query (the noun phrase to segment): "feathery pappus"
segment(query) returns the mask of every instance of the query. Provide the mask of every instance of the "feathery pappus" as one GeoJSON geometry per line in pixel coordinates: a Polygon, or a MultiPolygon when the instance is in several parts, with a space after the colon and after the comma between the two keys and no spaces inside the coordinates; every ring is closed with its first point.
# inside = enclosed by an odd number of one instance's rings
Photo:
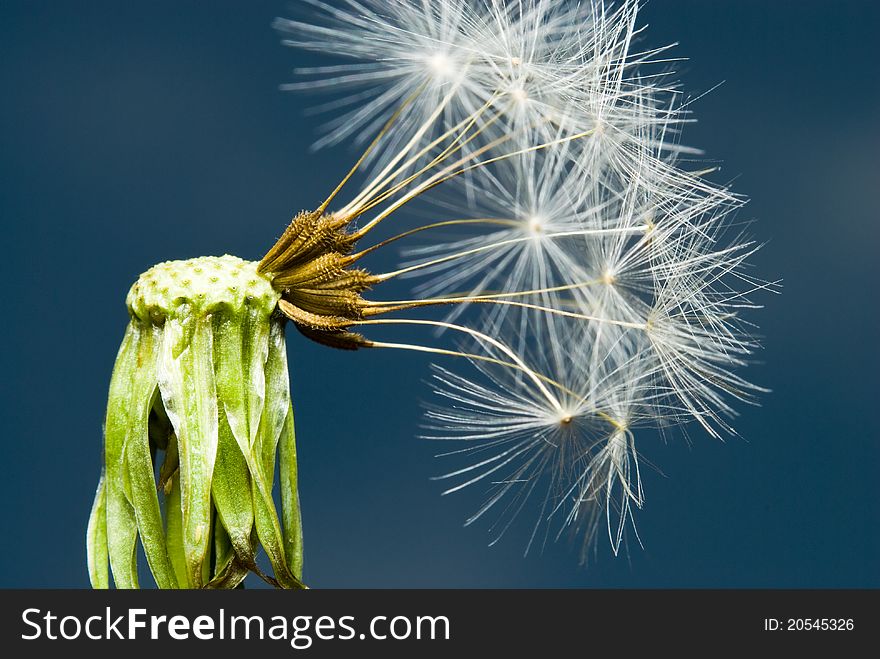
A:
{"type": "Polygon", "coordinates": [[[462,337],[453,347],[368,342],[372,345],[464,356],[475,370],[465,377],[448,364],[434,366],[435,401],[428,405],[426,437],[463,444],[443,455],[469,463],[442,476],[457,483],[446,492],[485,485],[488,497],[468,524],[497,511],[493,531],[498,538],[532,498],[539,517],[528,543],[531,547],[543,523],[558,522],[558,530],[577,528],[588,543],[603,516],[613,551],[618,552],[634,508],[644,504],[636,432],[696,422],[715,438],[731,431],[732,399],[751,401],[762,390],[737,374],[757,347],[741,311],[757,307],[752,294],[777,287],[750,274],[747,260],[760,246],[735,229],[735,215],[746,199],[708,180],[711,169],[694,170],[684,156],[700,153],[678,142],[691,113],[674,78],[666,47],[646,48],[636,1],[611,2],[354,0],[332,4],[308,0],[309,20],[277,20],[286,44],[335,58],[338,63],[295,71],[300,79],[286,87],[333,95],[319,110],[337,112],[316,147],[352,139],[371,145],[364,160],[375,178],[336,217],[374,209],[370,196],[387,206],[355,234],[359,237],[393,213],[399,233],[381,244],[407,239],[401,268],[374,279],[418,278],[411,299],[366,303],[368,311],[344,329],[399,323],[426,327],[436,342],[462,337]],[[415,227],[400,207],[417,198],[430,201],[431,223],[415,227]],[[438,318],[399,317],[433,307],[442,309],[438,318]]]}

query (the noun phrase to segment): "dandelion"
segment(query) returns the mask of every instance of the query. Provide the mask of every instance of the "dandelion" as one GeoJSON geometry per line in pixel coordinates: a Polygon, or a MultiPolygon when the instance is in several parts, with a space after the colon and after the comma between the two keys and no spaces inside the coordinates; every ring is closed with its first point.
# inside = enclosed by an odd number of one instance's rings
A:
{"type": "Polygon", "coordinates": [[[360,158],[316,208],[299,212],[259,262],[210,257],[158,266],[144,274],[129,294],[131,323],[114,371],[105,434],[105,468],[89,528],[90,569],[95,586],[108,586],[107,555],[116,585],[136,586],[134,550],[138,535],[159,586],[237,586],[249,570],[280,587],[301,587],[302,549],[291,404],[283,353],[286,320],[308,338],[335,349],[404,349],[469,363],[475,372],[465,377],[445,363],[433,365],[434,401],[428,404],[425,437],[455,445],[443,457],[466,462],[442,475],[447,494],[484,486],[487,498],[466,523],[490,518],[493,543],[528,509],[537,509],[527,549],[571,530],[589,548],[602,521],[616,555],[645,500],[636,434],[696,422],[714,437],[731,431],[732,398],[750,402],[761,389],[737,375],[757,346],[739,312],[756,307],[752,294],[776,287],[749,274],[747,260],[759,246],[731,229],[743,199],[685,167],[677,135],[688,113],[661,62],[662,49],[638,50],[637,3],[502,2],[345,0],[339,7],[308,0],[315,22],[278,20],[291,45],[350,60],[305,71],[291,89],[339,92],[324,109],[341,111],[318,147],[354,138],[366,145],[360,158]],[[424,342],[390,342],[381,337],[390,325],[424,331],[424,342]],[[372,255],[404,246],[400,267],[378,269],[372,255]],[[408,210],[417,202],[429,202],[431,221],[413,225],[408,210]],[[421,278],[409,296],[394,295],[390,282],[421,278]],[[259,543],[269,556],[274,574],[264,574],[253,560],[259,543]],[[280,464],[280,517],[271,498],[276,461],[280,464]]]}

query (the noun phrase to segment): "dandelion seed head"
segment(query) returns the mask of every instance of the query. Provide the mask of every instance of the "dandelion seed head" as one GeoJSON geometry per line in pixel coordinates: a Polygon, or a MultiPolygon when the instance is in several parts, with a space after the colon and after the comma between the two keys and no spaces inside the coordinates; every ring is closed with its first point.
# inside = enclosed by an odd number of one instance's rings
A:
{"type": "Polygon", "coordinates": [[[296,298],[320,318],[299,314],[294,321],[326,324],[334,332],[350,333],[354,324],[407,323],[461,339],[454,347],[374,342],[364,344],[469,358],[474,370],[468,377],[438,364],[432,381],[436,401],[428,405],[426,436],[456,446],[443,457],[465,461],[438,478],[450,484],[444,493],[485,486],[486,499],[466,523],[488,518],[494,543],[527,508],[538,508],[528,547],[571,530],[589,546],[603,522],[615,555],[634,526],[634,511],[644,504],[637,437],[695,421],[714,437],[730,432],[735,400],[750,401],[762,390],[739,375],[756,348],[745,313],[757,306],[752,297],[776,288],[751,274],[747,261],[759,246],[734,227],[745,199],[708,180],[687,157],[700,152],[679,142],[690,112],[673,77],[667,47],[650,47],[638,22],[639,2],[464,1],[347,0],[338,8],[313,0],[316,22],[280,21],[291,45],[342,57],[346,64],[306,70],[292,88],[337,94],[325,109],[337,112],[318,146],[380,138],[365,156],[371,182],[333,214],[349,225],[362,214],[367,222],[335,253],[345,254],[380,222],[407,222],[404,207],[418,198],[432,221],[416,228],[406,225],[384,243],[406,240],[400,269],[356,278],[348,265],[320,282],[320,296],[302,274],[283,302],[296,298]],[[382,281],[413,277],[412,299],[367,301],[382,281]],[[376,315],[438,308],[432,318],[372,320],[376,315]],[[330,301],[344,312],[325,315],[330,301]]]}

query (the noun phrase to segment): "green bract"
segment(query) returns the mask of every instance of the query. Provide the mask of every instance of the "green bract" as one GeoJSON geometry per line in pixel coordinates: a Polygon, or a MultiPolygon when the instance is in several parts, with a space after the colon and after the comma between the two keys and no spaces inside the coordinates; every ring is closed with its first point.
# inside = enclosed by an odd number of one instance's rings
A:
{"type": "Polygon", "coordinates": [[[136,548],[138,537],[159,588],[235,588],[251,570],[275,586],[301,588],[302,547],[293,418],[286,361],[284,319],[274,314],[279,297],[266,277],[257,272],[257,264],[228,255],[162,263],[145,272],[129,291],[127,302],[131,318],[113,370],[105,424],[104,467],[89,522],[87,541],[90,577],[93,587],[109,587],[110,570],[118,588],[138,588],[136,548]],[[273,567],[274,576],[265,575],[256,564],[255,553],[261,545],[273,567]],[[276,455],[280,461],[280,520],[273,498],[276,455]]]}

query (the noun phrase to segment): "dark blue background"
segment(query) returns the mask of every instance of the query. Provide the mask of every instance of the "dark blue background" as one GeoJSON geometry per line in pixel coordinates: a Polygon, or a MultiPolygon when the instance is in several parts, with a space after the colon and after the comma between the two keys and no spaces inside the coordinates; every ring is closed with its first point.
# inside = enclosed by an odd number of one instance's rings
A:
{"type": "MultiPolygon", "coordinates": [[[[693,444],[644,442],[640,450],[666,474],[646,471],[647,506],[638,516],[644,547],[614,559],[603,538],[597,562],[582,570],[565,542],[523,559],[527,530],[521,527],[496,547],[487,548],[485,529],[460,525],[481,499],[476,490],[440,499],[434,445],[416,439],[428,359],[412,354],[334,352],[288,334],[297,423],[307,551],[306,581],[315,586],[490,586],[779,587],[880,586],[877,261],[880,119],[876,42],[880,15],[874,2],[691,1],[649,3],[643,14],[651,45],[680,41],[675,53],[692,59],[679,67],[688,90],[697,93],[726,82],[694,105],[700,122],[686,130],[684,141],[723,161],[722,177],[753,198],[744,215],[758,219],[753,232],[770,243],[754,260],[760,275],[785,278],[784,292],[757,315],[766,349],[748,375],[773,389],[760,408],[741,408],[740,437],[721,443],[693,432],[693,444]]],[[[2,421],[2,551],[0,587],[86,586],[83,532],[99,470],[101,426],[110,371],[127,320],[123,297],[137,274],[159,260],[228,252],[258,259],[295,210],[316,205],[352,159],[350,150],[308,153],[317,121],[301,111],[318,100],[277,91],[294,66],[315,60],[281,47],[269,23],[288,8],[282,0],[235,2],[4,2],[0,6],[0,216],[3,224],[2,421]]]]}

